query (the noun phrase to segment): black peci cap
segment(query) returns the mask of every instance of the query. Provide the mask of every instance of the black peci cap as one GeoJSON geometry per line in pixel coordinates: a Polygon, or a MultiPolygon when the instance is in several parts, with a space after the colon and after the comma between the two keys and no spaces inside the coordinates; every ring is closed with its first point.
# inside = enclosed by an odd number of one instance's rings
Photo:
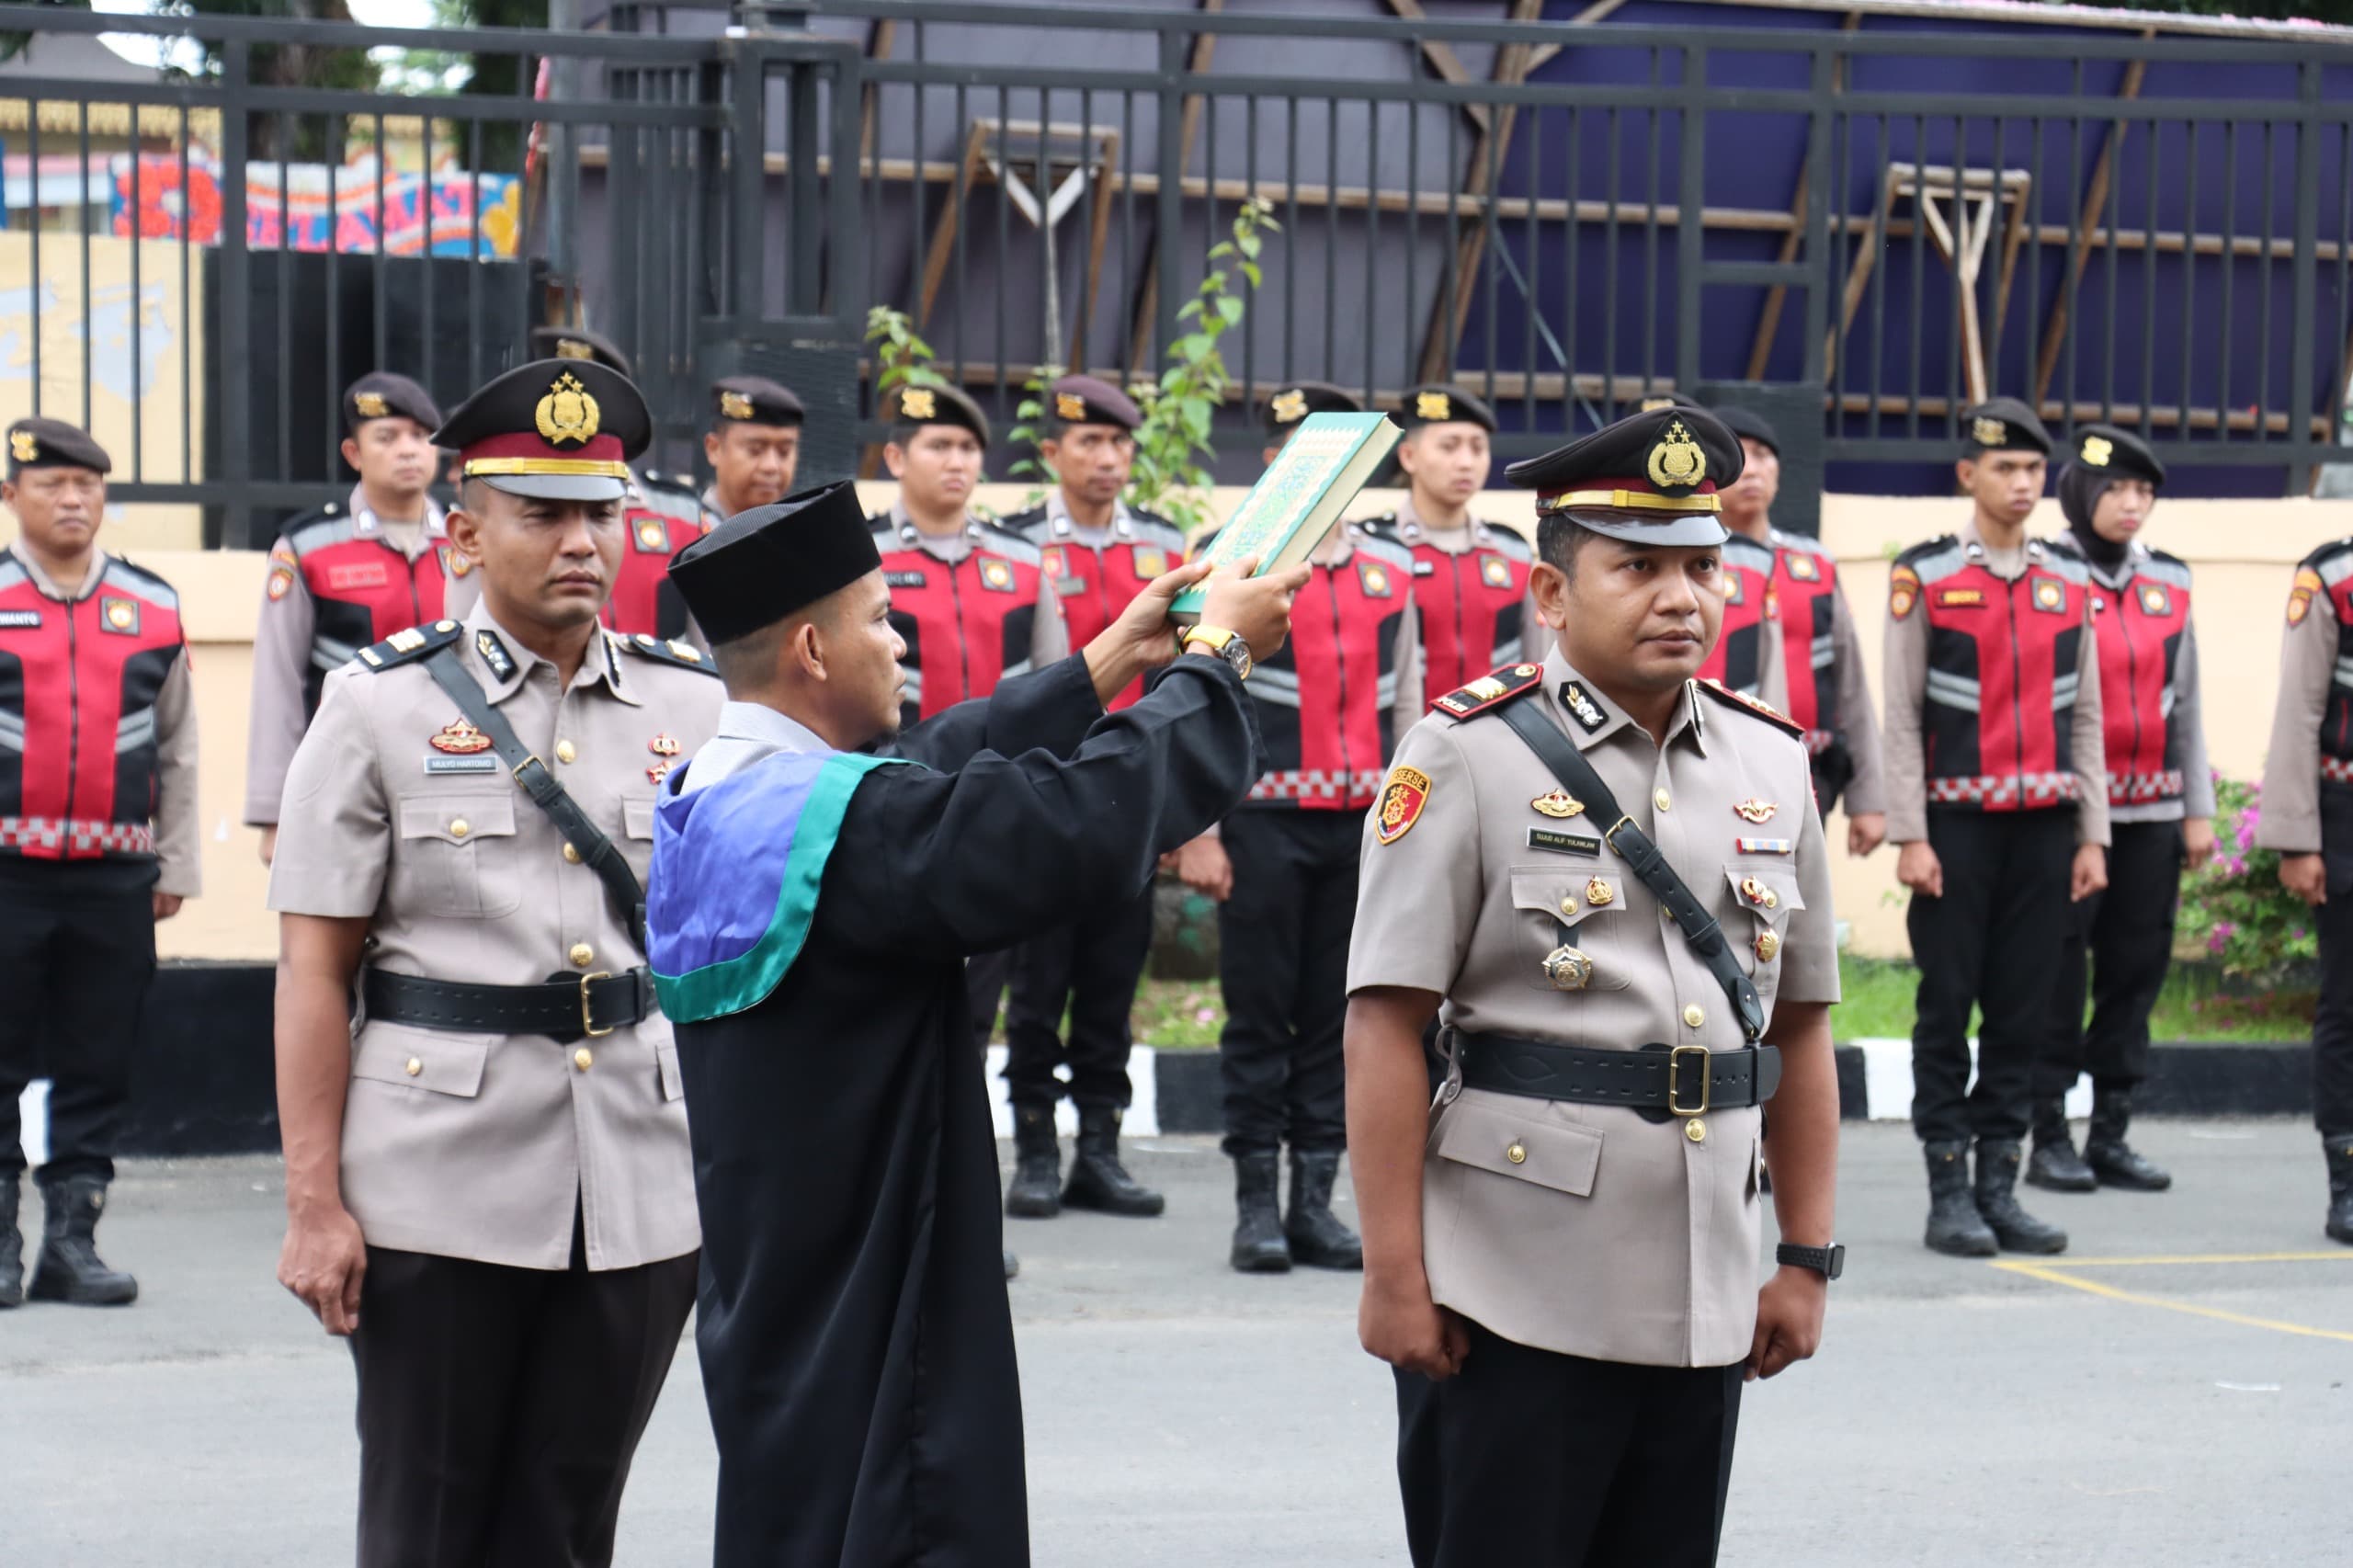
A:
{"type": "Polygon", "coordinates": [[[964,429],[973,434],[984,449],[991,439],[990,425],[977,403],[960,389],[947,384],[904,384],[890,393],[886,403],[889,412],[888,422],[894,425],[945,425],[964,429]]]}
{"type": "Polygon", "coordinates": [[[533,328],[530,335],[530,348],[535,358],[559,358],[599,364],[626,377],[633,377],[633,366],[628,355],[608,337],[583,326],[551,325],[533,328]]]}
{"type": "Polygon", "coordinates": [[[389,416],[409,418],[430,433],[442,424],[442,415],[426,391],[415,381],[399,374],[379,371],[361,376],[346,390],[342,401],[342,415],[347,434],[356,432],[361,424],[389,416]]]}
{"type": "Polygon", "coordinates": [[[1318,413],[1365,413],[1364,403],[1355,395],[1336,385],[1321,381],[1297,381],[1278,390],[1269,400],[1265,412],[1267,427],[1271,434],[1287,435],[1290,428],[1311,415],[1318,413]]]}
{"type": "Polygon", "coordinates": [[[7,475],[12,480],[24,469],[51,467],[85,469],[104,476],[111,471],[111,460],[102,447],[80,428],[63,420],[28,415],[8,426],[7,475]]]}
{"type": "Polygon", "coordinates": [[[2165,466],[2143,439],[2114,426],[2095,424],[2079,427],[2075,436],[2072,462],[2086,470],[2100,472],[2105,477],[2135,477],[2162,487],[2168,476],[2165,466]]]}
{"type": "Polygon", "coordinates": [[[1403,394],[1396,408],[1392,411],[1392,418],[1408,432],[1427,425],[1459,422],[1474,424],[1493,435],[1497,426],[1493,410],[1479,399],[1450,385],[1433,383],[1412,388],[1403,394]]]}
{"type": "Polygon", "coordinates": [[[1569,514],[1579,526],[1623,541],[1664,546],[1705,546],[1722,543],[1729,533],[1719,518],[1718,491],[1733,483],[1745,466],[1745,454],[1732,432],[1705,409],[1673,406],[1627,416],[1591,435],[1543,456],[1512,464],[1505,472],[1508,483],[1537,490],[1539,515],[1569,514]]]}
{"type": "Polygon", "coordinates": [[[1128,395],[1111,384],[1094,377],[1072,374],[1054,381],[1049,390],[1050,403],[1047,411],[1052,419],[1064,426],[1089,425],[1108,426],[1132,432],[1142,424],[1142,413],[1128,395]]]}
{"type": "Polygon", "coordinates": [[[737,423],[782,427],[799,426],[804,422],[805,408],[797,395],[778,382],[759,377],[742,376],[721,379],[712,384],[711,392],[716,428],[737,423]]]}
{"type": "Polygon", "coordinates": [[[779,503],[737,514],[675,556],[668,574],[701,631],[714,644],[725,643],[763,629],[881,569],[881,557],[852,482],[844,481],[797,494],[779,503]]]}
{"type": "Polygon", "coordinates": [[[433,437],[437,445],[460,451],[461,479],[478,479],[509,494],[559,500],[598,501],[619,499],[628,492],[629,462],[644,450],[653,437],[651,416],[642,395],[628,378],[595,361],[545,359],[517,367],[488,382],[451,414],[433,437]]]}
{"type": "Polygon", "coordinates": [[[1967,411],[1963,416],[1964,458],[1972,458],[1984,452],[1996,450],[2020,450],[2048,456],[2054,443],[2035,412],[2019,400],[2005,397],[1992,399],[1967,411]]]}
{"type": "Polygon", "coordinates": [[[1737,404],[1728,404],[1709,410],[1735,437],[1756,441],[1774,453],[1777,458],[1780,455],[1781,448],[1778,433],[1768,420],[1755,410],[1737,404]]]}

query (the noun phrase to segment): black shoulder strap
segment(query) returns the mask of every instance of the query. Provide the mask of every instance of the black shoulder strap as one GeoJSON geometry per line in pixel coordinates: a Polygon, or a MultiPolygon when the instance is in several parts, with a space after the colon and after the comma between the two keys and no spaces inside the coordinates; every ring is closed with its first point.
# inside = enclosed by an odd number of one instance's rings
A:
{"type": "Polygon", "coordinates": [[[462,664],[452,643],[438,650],[423,662],[438,684],[455,700],[463,715],[491,741],[494,748],[509,767],[514,778],[601,880],[623,915],[642,953],[645,944],[645,896],[642,889],[620,851],[575,802],[540,757],[529,750],[462,664]]]}
{"type": "Polygon", "coordinates": [[[1603,836],[1675,921],[1679,933],[1724,989],[1741,1022],[1744,1037],[1752,1046],[1760,1040],[1767,1023],[1762,1003],[1750,979],[1743,973],[1720,927],[1652,841],[1628,818],[1599,776],[1573,743],[1530,703],[1505,703],[1495,710],[1541,759],[1571,794],[1588,802],[1599,820],[1610,823],[1603,836]]]}

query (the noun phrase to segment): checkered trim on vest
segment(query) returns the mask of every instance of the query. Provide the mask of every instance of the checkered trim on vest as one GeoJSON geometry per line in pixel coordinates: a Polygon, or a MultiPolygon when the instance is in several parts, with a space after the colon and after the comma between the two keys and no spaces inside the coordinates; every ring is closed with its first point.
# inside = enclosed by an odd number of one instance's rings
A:
{"type": "Polygon", "coordinates": [[[2046,806],[2081,799],[2081,781],[2073,771],[2018,775],[1938,777],[1927,779],[1927,800],[1932,803],[1961,804],[2003,807],[2018,805],[2022,789],[2026,806],[2046,806]]]}
{"type": "Polygon", "coordinates": [[[0,816],[0,848],[22,850],[36,848],[54,851],[63,847],[70,854],[153,854],[153,833],[150,825],[75,819],[0,816]]]}
{"type": "Polygon", "coordinates": [[[2170,769],[2154,773],[2138,774],[2109,773],[2107,779],[2110,805],[2135,805],[2179,798],[2185,791],[2185,776],[2181,770],[2170,769]]]}
{"type": "Polygon", "coordinates": [[[2321,777],[2327,781],[2353,784],[2353,760],[2324,756],[2320,762],[2321,777]]]}
{"type": "Polygon", "coordinates": [[[1275,770],[1261,777],[1251,790],[1247,798],[1253,801],[1342,801],[1371,795],[1379,790],[1385,775],[1380,770],[1275,770]]]}

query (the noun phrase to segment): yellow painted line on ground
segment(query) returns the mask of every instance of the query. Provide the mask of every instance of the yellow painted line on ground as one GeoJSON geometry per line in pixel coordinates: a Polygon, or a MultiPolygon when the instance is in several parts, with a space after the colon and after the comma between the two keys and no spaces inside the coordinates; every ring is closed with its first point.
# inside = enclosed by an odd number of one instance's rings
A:
{"type": "Polygon", "coordinates": [[[2236,1265],[2308,1262],[2353,1262],[2353,1248],[2342,1247],[2329,1251],[2129,1256],[2099,1256],[2059,1258],[2031,1267],[2058,1269],[2089,1267],[2192,1266],[2197,1265],[2236,1265]]]}
{"type": "MultiPolygon", "coordinates": [[[[2353,1343],[2353,1333],[2264,1318],[2130,1291],[2092,1280],[2074,1277],[2059,1267],[2011,1260],[1995,1260],[1989,1265],[1995,1268],[2067,1287],[2107,1299],[2285,1334],[2353,1343]]],[[[2217,1261],[2213,1259],[2184,1259],[2177,1261],[2217,1261]]],[[[2077,1260],[2076,1267],[2091,1260],[2077,1260]]]]}

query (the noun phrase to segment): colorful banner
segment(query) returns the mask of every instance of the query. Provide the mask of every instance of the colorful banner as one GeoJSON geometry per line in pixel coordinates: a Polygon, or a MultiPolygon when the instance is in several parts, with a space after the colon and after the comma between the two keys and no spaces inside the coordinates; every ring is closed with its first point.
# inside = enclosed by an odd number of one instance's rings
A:
{"type": "MultiPolygon", "coordinates": [[[[369,155],[342,166],[249,162],[245,167],[248,248],[368,255],[514,257],[519,232],[521,187],[516,176],[456,171],[383,173],[369,155]]],[[[219,244],[222,211],[221,170],[208,160],[191,159],[185,173],[176,154],[138,155],[135,211],[131,156],[112,157],[111,222],[115,235],[219,244]]]]}

